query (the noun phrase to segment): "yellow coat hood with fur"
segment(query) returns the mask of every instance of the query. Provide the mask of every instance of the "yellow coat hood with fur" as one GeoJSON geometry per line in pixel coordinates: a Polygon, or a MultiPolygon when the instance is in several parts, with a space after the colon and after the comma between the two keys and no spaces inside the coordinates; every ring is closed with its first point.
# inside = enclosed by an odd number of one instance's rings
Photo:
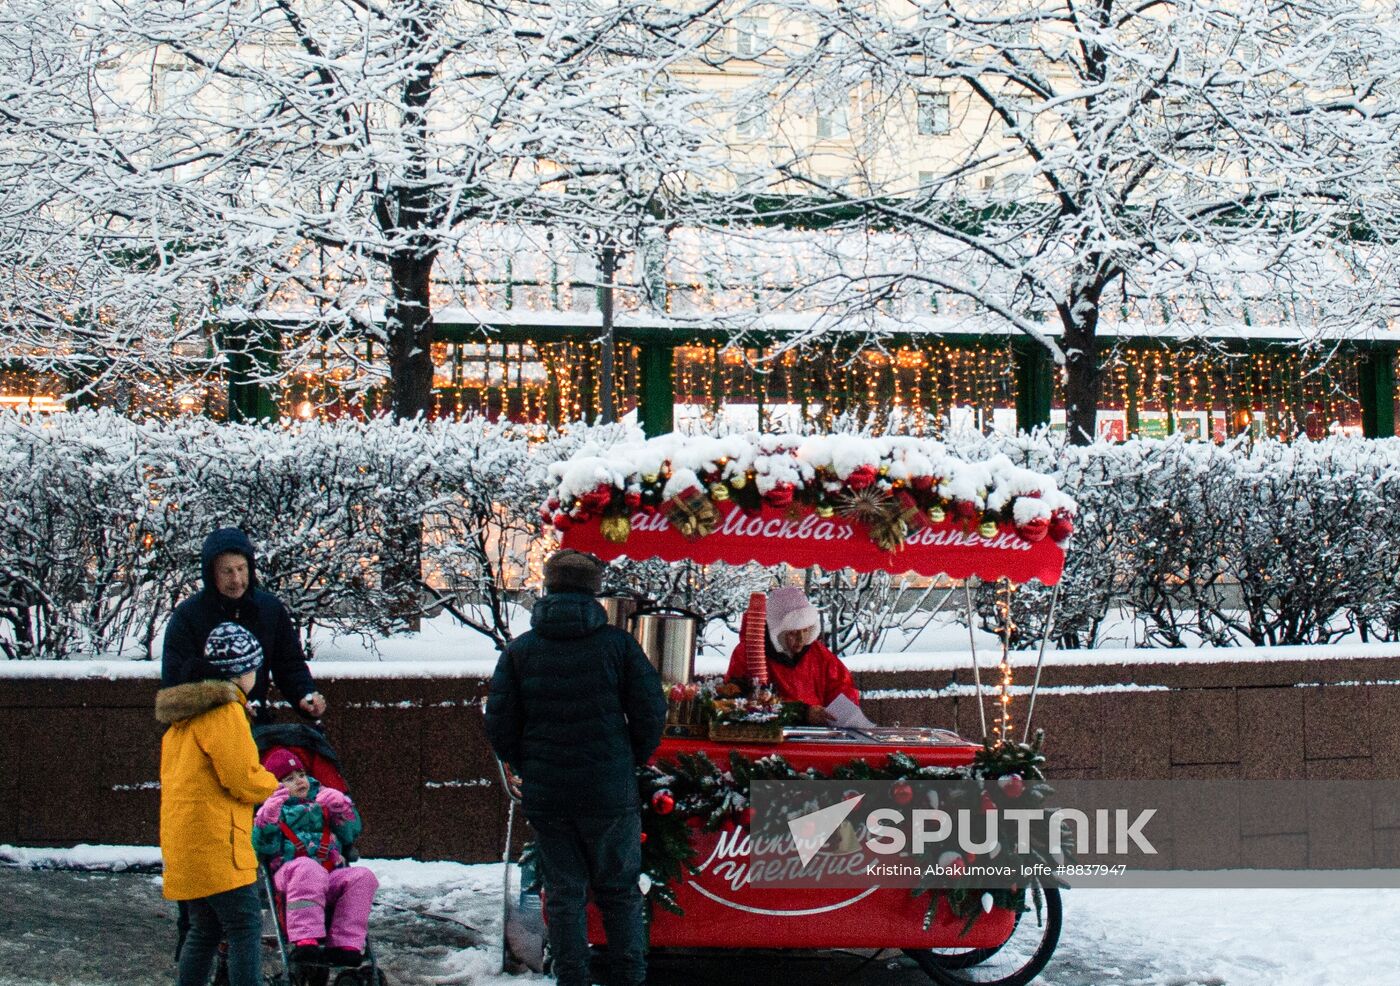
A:
{"type": "Polygon", "coordinates": [[[169,726],[162,741],[160,841],[164,865],[163,893],[171,900],[193,900],[249,885],[256,879],[257,862],[251,843],[253,808],[274,792],[278,781],[261,766],[246,710],[245,697],[237,686],[228,681],[202,681],[162,689],[156,696],[156,718],[169,726]]]}

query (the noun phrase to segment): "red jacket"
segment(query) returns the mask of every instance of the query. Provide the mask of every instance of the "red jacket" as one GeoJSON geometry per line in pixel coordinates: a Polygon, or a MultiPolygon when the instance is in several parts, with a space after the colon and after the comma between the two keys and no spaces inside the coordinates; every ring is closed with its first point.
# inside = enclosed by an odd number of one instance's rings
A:
{"type": "MultiPolygon", "coordinates": [[[[858,704],[861,698],[849,671],[836,655],[818,639],[807,647],[791,667],[770,658],[768,668],[770,683],[781,699],[805,704],[826,706],[839,695],[844,694],[858,704]]],[[[726,679],[735,680],[748,678],[744,644],[740,643],[733,651],[726,679]]]]}

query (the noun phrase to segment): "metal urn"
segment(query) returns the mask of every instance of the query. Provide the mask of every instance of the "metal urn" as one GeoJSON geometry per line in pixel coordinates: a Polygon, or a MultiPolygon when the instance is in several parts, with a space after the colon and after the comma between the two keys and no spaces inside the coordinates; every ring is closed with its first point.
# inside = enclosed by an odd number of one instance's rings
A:
{"type": "Polygon", "coordinates": [[[596,598],[605,611],[609,624],[625,631],[631,631],[631,621],[639,606],[639,601],[636,597],[627,595],[605,595],[596,598]]]}
{"type": "Polygon", "coordinates": [[[635,615],[633,633],[649,660],[658,671],[665,685],[690,683],[694,676],[694,665],[699,621],[689,614],[672,612],[646,612],[635,615]]]}

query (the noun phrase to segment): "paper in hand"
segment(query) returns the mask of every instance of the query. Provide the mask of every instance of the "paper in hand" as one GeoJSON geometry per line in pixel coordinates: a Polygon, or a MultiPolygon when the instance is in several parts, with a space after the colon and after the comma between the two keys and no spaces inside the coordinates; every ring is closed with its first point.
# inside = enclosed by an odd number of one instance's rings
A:
{"type": "Polygon", "coordinates": [[[832,714],[835,720],[834,725],[838,727],[866,727],[875,725],[864,714],[858,705],[845,695],[841,693],[826,707],[828,712],[832,714]]]}

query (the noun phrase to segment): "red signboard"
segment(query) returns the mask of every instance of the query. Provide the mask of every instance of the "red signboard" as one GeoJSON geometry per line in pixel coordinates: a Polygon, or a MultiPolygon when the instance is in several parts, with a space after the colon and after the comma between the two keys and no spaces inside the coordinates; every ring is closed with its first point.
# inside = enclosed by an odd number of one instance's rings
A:
{"type": "Polygon", "coordinates": [[[913,530],[900,550],[886,551],[874,543],[862,523],[837,515],[824,518],[813,512],[794,518],[787,511],[765,505],[759,512],[748,512],[731,502],[715,504],[720,523],[714,532],[691,541],[673,527],[662,512],[635,512],[626,541],[619,543],[604,538],[598,517],[572,526],[562,535],[564,547],[590,552],[606,560],[622,558],[741,564],[752,561],[767,565],[785,563],[797,567],[820,566],[828,570],[848,567],[860,572],[914,572],[928,576],[945,575],[959,580],[972,576],[985,580],[1007,578],[1016,584],[1037,580],[1048,586],[1059,582],[1064,564],[1064,548],[1048,537],[1034,543],[1021,538],[1012,525],[1002,524],[994,536],[984,537],[978,529],[950,519],[913,530]]]}

